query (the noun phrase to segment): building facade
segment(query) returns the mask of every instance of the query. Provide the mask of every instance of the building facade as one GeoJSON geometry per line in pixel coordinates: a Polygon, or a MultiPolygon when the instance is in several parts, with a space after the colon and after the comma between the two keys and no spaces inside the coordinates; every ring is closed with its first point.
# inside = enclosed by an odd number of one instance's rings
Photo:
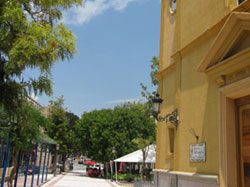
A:
{"type": "Polygon", "coordinates": [[[170,122],[164,121],[157,123],[157,145],[155,179],[155,186],[160,187],[190,186],[205,187],[250,187],[250,0],[162,0],[159,69],[157,77],[159,81],[159,94],[163,101],[159,115],[163,117],[178,109],[178,126],[170,122]]]}

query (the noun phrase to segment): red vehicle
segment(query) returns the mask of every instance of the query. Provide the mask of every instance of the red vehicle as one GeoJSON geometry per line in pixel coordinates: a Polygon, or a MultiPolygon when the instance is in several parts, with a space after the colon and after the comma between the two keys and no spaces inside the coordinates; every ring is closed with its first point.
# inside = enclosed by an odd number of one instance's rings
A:
{"type": "Polygon", "coordinates": [[[83,162],[85,165],[89,165],[89,164],[93,165],[97,163],[96,162],[89,160],[87,160],[83,162]]]}
{"type": "Polygon", "coordinates": [[[95,169],[90,168],[88,171],[88,176],[91,177],[98,177],[100,175],[101,171],[100,169],[94,168],[95,169]]]}

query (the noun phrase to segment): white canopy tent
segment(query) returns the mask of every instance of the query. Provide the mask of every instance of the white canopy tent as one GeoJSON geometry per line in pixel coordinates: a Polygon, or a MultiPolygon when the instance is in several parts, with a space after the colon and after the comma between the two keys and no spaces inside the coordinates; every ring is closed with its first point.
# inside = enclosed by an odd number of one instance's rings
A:
{"type": "MultiPolygon", "coordinates": [[[[143,158],[142,151],[140,150],[136,150],[138,151],[135,151],[126,155],[116,159],[117,160],[114,160],[115,164],[116,180],[117,178],[117,162],[130,163],[143,163],[143,158]]],[[[152,144],[147,147],[149,148],[147,157],[145,163],[149,163],[154,164],[156,159],[156,145],[154,144],[152,144]]]]}
{"type": "MultiPolygon", "coordinates": [[[[143,162],[143,158],[142,151],[140,150],[136,150],[138,151],[135,151],[119,158],[115,160],[114,161],[114,162],[118,162],[133,163],[141,163],[143,162]]],[[[148,155],[146,159],[145,163],[155,163],[156,153],[156,145],[154,144],[152,144],[148,146],[149,150],[148,151],[148,155]]]]}

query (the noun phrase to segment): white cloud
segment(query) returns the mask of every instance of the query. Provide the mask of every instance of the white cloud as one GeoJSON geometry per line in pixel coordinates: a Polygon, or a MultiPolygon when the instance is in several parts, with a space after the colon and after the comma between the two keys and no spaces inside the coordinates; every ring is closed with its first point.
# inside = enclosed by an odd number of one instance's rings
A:
{"type": "Polygon", "coordinates": [[[37,96],[33,93],[32,92],[30,96],[33,100],[37,101],[39,98],[38,96],[37,96]]]}
{"type": "Polygon", "coordinates": [[[80,25],[81,25],[91,20],[92,18],[101,14],[106,10],[111,9],[113,9],[117,11],[120,11],[127,7],[127,5],[131,2],[136,1],[138,0],[88,0],[84,1],[82,6],[74,7],[67,11],[63,13],[63,20],[62,20],[65,24],[80,25]]]}
{"type": "Polygon", "coordinates": [[[127,7],[128,3],[129,3],[135,0],[110,0],[110,6],[116,10],[118,10],[118,11],[123,9],[127,7]]]}
{"type": "Polygon", "coordinates": [[[133,99],[124,99],[116,100],[108,101],[107,104],[117,104],[131,102],[131,103],[134,102],[140,102],[144,100],[142,99],[135,98],[133,99]]]}

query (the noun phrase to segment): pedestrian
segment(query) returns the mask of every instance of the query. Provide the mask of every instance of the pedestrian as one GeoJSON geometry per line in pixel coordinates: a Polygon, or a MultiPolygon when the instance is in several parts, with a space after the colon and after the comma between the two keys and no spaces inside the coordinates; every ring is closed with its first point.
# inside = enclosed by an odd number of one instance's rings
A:
{"type": "Polygon", "coordinates": [[[101,169],[100,171],[100,175],[103,179],[104,177],[104,169],[101,169]]]}

